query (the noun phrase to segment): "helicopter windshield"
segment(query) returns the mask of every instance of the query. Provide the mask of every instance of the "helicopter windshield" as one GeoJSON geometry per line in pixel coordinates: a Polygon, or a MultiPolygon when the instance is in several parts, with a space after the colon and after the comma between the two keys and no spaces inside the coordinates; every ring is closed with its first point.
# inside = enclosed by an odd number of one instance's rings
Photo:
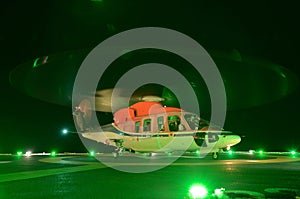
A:
{"type": "Polygon", "coordinates": [[[203,128],[204,127],[209,126],[209,123],[206,121],[200,118],[198,115],[194,114],[185,114],[184,117],[188,124],[192,130],[199,130],[203,128]]]}

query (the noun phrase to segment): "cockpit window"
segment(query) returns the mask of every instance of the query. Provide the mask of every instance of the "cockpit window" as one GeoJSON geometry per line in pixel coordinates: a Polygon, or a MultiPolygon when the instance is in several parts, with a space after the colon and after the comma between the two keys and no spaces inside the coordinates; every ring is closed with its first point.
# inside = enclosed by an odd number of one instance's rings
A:
{"type": "Polygon", "coordinates": [[[204,127],[209,126],[209,123],[206,121],[202,119],[198,116],[194,114],[185,114],[184,116],[188,124],[192,130],[198,130],[203,128],[204,127]]]}
{"type": "Polygon", "coordinates": [[[219,136],[216,134],[209,132],[208,135],[208,142],[211,143],[217,142],[219,140],[219,136]]]}

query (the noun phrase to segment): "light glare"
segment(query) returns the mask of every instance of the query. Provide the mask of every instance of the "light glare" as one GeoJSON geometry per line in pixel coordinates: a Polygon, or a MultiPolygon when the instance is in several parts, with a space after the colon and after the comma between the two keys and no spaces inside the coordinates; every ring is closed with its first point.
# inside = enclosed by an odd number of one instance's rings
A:
{"type": "Polygon", "coordinates": [[[30,151],[26,151],[25,156],[27,157],[31,156],[32,152],[30,151]]]}
{"type": "Polygon", "coordinates": [[[215,189],[214,192],[215,195],[220,196],[225,192],[225,188],[218,188],[220,189],[215,189]]]}
{"type": "Polygon", "coordinates": [[[190,196],[195,199],[198,198],[204,198],[208,193],[207,189],[204,186],[200,185],[194,185],[190,188],[189,192],[190,196]]]}

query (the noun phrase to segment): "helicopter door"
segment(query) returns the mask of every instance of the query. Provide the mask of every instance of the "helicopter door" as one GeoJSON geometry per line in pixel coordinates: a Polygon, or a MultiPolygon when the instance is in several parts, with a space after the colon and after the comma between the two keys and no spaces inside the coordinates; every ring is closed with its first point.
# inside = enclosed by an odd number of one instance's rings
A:
{"type": "Polygon", "coordinates": [[[194,140],[197,145],[201,147],[207,147],[207,143],[205,137],[206,139],[206,133],[198,132],[197,132],[194,137],[194,140]]]}

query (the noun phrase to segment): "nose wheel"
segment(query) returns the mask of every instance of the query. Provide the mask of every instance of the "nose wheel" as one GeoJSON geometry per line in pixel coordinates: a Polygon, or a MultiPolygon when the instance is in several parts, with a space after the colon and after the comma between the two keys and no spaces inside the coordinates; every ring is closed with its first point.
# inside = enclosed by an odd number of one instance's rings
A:
{"type": "Polygon", "coordinates": [[[219,152],[213,152],[212,158],[215,160],[217,160],[219,156],[218,153],[219,152]]]}

